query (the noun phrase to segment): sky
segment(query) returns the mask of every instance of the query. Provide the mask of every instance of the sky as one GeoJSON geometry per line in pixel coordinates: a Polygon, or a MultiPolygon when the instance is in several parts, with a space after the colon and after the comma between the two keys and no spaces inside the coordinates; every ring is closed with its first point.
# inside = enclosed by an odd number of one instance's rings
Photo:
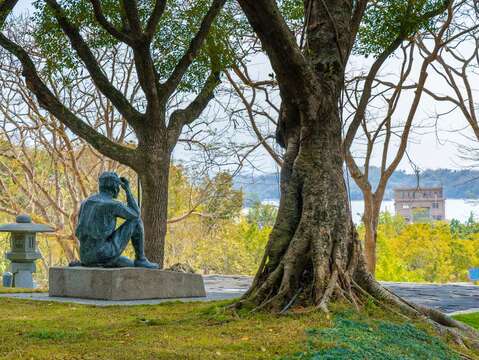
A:
{"type": "MultiPolygon", "coordinates": [[[[467,124],[459,113],[455,112],[440,121],[437,126],[438,132],[434,126],[420,130],[411,136],[407,149],[410,160],[405,156],[398,168],[412,173],[411,160],[420,170],[443,168],[459,169],[471,166],[472,163],[461,158],[458,144],[475,144],[470,140],[472,133],[467,128],[467,124]],[[455,130],[465,128],[459,132],[455,130]]],[[[442,111],[446,108],[440,106],[428,96],[424,95],[414,122],[430,125],[434,123],[431,119],[435,113],[442,111]]],[[[260,57],[251,65],[258,78],[266,78],[265,74],[271,72],[270,65],[265,57],[260,57]]],[[[264,171],[276,171],[277,167],[267,154],[258,155],[255,160],[264,171]]],[[[440,92],[444,87],[443,80],[431,73],[425,86],[440,92]]],[[[20,0],[15,10],[16,15],[31,10],[32,0],[20,0]]],[[[392,60],[382,70],[383,74],[396,73],[400,62],[392,60]]],[[[363,58],[353,58],[351,66],[359,69],[363,67],[367,68],[369,61],[363,58]]],[[[397,114],[407,113],[410,104],[407,100],[400,103],[397,114]]],[[[380,156],[374,156],[372,165],[378,165],[380,156]]],[[[184,153],[180,150],[176,152],[176,158],[181,158],[184,153]]],[[[418,72],[418,66],[413,70],[418,72]]],[[[479,85],[479,78],[475,83],[479,85]]],[[[353,154],[355,149],[353,146],[353,154]]]]}

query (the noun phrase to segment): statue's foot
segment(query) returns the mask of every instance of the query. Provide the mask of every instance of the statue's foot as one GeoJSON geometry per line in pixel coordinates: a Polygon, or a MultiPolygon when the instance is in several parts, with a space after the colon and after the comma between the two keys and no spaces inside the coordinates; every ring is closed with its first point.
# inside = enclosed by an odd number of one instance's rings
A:
{"type": "Polygon", "coordinates": [[[144,258],[142,259],[138,259],[134,261],[134,263],[135,267],[139,267],[153,269],[159,269],[159,265],[156,263],[150,262],[148,259],[144,258]]]}
{"type": "Polygon", "coordinates": [[[103,265],[106,267],[113,268],[131,267],[134,267],[135,265],[133,261],[127,257],[123,256],[119,256],[119,257],[103,265]]]}
{"type": "Polygon", "coordinates": [[[69,267],[81,267],[82,265],[81,261],[77,260],[74,260],[69,263],[69,267]]]}

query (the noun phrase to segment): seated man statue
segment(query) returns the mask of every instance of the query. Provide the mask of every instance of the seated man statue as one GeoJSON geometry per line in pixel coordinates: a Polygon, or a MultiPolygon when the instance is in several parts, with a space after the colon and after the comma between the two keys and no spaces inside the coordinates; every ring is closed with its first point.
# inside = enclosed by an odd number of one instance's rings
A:
{"type": "Polygon", "coordinates": [[[76,231],[76,235],[80,242],[80,261],[82,266],[95,267],[130,267],[159,268],[158,264],[148,261],[144,253],[144,230],[138,205],[132,194],[128,180],[112,172],[103,172],[99,178],[99,193],[92,195],[81,204],[76,231]],[[135,253],[135,261],[121,255],[131,240],[135,253]],[[116,200],[120,191],[120,187],[125,189],[127,204],[116,200]],[[122,225],[116,228],[117,218],[121,218],[125,220],[122,225]]]}

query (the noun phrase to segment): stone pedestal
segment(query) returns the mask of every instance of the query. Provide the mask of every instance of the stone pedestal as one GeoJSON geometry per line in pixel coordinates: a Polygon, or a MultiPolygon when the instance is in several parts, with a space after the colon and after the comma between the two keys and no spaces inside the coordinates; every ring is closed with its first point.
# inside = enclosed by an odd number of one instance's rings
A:
{"type": "Polygon", "coordinates": [[[12,262],[10,266],[10,270],[13,275],[13,286],[17,288],[36,288],[35,283],[33,279],[33,273],[36,272],[36,267],[34,262],[27,262],[23,263],[19,262],[12,262]]]}
{"type": "Polygon", "coordinates": [[[136,268],[114,268],[62,267],[51,267],[49,271],[49,296],[68,297],[109,300],[135,300],[150,299],[173,298],[202,297],[206,296],[202,275],[152,269],[136,268]]]}

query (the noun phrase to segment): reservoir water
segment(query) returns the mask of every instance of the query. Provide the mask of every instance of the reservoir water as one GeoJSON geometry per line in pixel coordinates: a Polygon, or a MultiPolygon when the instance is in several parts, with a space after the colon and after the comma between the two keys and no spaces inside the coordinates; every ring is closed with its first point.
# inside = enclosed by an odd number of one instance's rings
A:
{"type": "MultiPolygon", "coordinates": [[[[445,207],[446,219],[449,220],[456,219],[462,222],[466,221],[472,212],[475,219],[479,221],[479,199],[475,200],[467,199],[445,199],[445,207]]],[[[351,204],[353,220],[357,225],[361,220],[364,209],[364,201],[360,200],[353,200],[351,204]]],[[[387,211],[392,214],[394,214],[394,200],[386,200],[382,202],[381,211],[387,211]]],[[[263,201],[263,203],[278,205],[278,200],[272,200],[270,201],[263,201]]]]}
{"type": "MultiPolygon", "coordinates": [[[[472,212],[476,220],[479,220],[479,200],[459,199],[446,199],[445,204],[446,219],[449,220],[456,219],[464,223],[469,217],[472,212]]],[[[360,222],[364,207],[364,201],[360,200],[351,201],[353,220],[356,224],[360,222]]],[[[382,202],[381,211],[387,211],[392,214],[394,214],[394,200],[386,200],[382,202]]]]}

